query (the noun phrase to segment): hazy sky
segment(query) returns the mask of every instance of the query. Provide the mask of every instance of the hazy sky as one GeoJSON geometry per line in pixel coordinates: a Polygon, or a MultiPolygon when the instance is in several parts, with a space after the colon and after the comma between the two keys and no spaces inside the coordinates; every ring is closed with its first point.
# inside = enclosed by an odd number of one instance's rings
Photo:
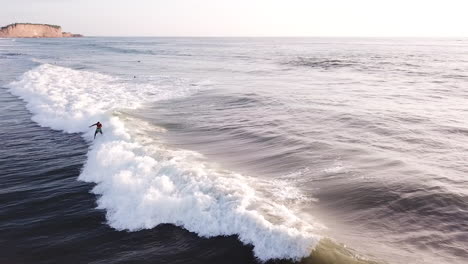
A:
{"type": "Polygon", "coordinates": [[[468,37],[468,0],[228,0],[70,0],[0,0],[0,26],[16,22],[44,23],[61,25],[64,30],[91,36],[268,36],[441,36],[468,37]]]}

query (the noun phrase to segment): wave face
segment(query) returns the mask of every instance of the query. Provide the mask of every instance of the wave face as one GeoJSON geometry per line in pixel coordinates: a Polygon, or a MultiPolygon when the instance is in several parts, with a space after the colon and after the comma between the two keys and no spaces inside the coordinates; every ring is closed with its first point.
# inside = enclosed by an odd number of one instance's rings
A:
{"type": "Polygon", "coordinates": [[[190,95],[200,87],[194,86],[179,86],[168,89],[149,84],[138,84],[101,74],[44,64],[27,72],[17,81],[9,85],[10,91],[25,101],[34,121],[43,126],[69,133],[81,133],[86,140],[92,143],[87,154],[87,160],[78,180],[96,183],[93,191],[98,197],[98,209],[105,209],[108,224],[115,229],[133,231],[152,228],[160,224],[169,223],[183,227],[204,237],[235,235],[245,244],[251,244],[256,257],[262,260],[279,258],[298,259],[309,255],[320,239],[316,232],[321,226],[303,221],[293,212],[293,206],[284,206],[284,201],[305,199],[297,190],[279,181],[269,182],[216,168],[204,160],[200,154],[190,151],[169,149],[144,133],[151,125],[130,118],[119,112],[124,109],[136,109],[145,103],[190,95]],[[103,135],[92,141],[94,131],[87,126],[99,120],[103,125],[103,135]]]}

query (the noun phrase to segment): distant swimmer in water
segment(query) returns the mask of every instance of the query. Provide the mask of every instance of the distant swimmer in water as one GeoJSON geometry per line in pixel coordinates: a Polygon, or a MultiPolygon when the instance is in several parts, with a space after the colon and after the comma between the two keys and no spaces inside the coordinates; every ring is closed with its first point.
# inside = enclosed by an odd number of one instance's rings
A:
{"type": "Polygon", "coordinates": [[[96,130],[94,136],[94,140],[95,138],[98,132],[99,133],[102,135],[103,134],[102,131],[102,125],[98,120],[98,122],[90,126],[90,127],[95,126],[96,126],[96,130]]]}

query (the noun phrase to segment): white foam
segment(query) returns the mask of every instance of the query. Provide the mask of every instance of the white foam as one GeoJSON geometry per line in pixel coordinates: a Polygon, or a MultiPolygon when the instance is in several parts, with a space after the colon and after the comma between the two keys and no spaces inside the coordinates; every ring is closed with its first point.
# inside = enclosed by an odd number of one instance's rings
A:
{"type": "Polygon", "coordinates": [[[297,259],[309,255],[320,239],[314,232],[317,227],[298,218],[282,201],[294,199],[295,191],[275,194],[275,190],[286,188],[266,188],[268,182],[227,171],[222,171],[212,168],[199,153],[183,150],[170,150],[149,137],[139,141],[138,125],[133,124],[131,134],[127,129],[123,120],[116,111],[122,108],[135,108],[145,101],[166,99],[191,93],[188,88],[161,89],[153,85],[131,84],[110,76],[49,65],[43,65],[24,74],[20,80],[9,85],[11,92],[26,101],[27,107],[33,114],[33,120],[43,126],[68,132],[82,132],[86,139],[91,141],[93,130],[87,126],[99,119],[103,124],[104,135],[96,139],[91,145],[85,165],[79,179],[84,181],[97,183],[92,192],[98,194],[98,207],[106,210],[107,222],[115,229],[132,231],[154,227],[162,223],[173,223],[201,236],[237,235],[243,243],[253,245],[254,255],[260,259],[285,258],[297,259]]]}

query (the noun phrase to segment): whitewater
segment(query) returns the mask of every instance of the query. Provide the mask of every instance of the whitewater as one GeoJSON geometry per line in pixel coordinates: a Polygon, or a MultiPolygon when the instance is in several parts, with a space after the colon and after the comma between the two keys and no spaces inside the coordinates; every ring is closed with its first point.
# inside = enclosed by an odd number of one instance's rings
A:
{"type": "Polygon", "coordinates": [[[132,84],[104,74],[77,70],[48,64],[44,64],[26,72],[19,80],[9,84],[10,92],[25,101],[34,121],[42,126],[68,133],[81,133],[90,146],[84,168],[77,179],[97,184],[92,191],[97,197],[98,208],[105,210],[108,224],[118,230],[134,231],[151,228],[166,223],[177,225],[204,237],[237,235],[244,244],[252,245],[255,256],[264,261],[277,258],[298,259],[309,256],[321,237],[316,232],[324,226],[304,221],[280,201],[284,199],[304,199],[298,190],[281,181],[268,182],[228,171],[218,170],[212,166],[197,152],[165,148],[155,140],[144,136],[144,132],[150,125],[142,121],[134,121],[119,112],[137,108],[146,103],[188,96],[199,88],[181,86],[170,90],[149,84],[132,84]],[[93,140],[93,130],[88,126],[97,121],[103,123],[103,134],[93,140]]]}

